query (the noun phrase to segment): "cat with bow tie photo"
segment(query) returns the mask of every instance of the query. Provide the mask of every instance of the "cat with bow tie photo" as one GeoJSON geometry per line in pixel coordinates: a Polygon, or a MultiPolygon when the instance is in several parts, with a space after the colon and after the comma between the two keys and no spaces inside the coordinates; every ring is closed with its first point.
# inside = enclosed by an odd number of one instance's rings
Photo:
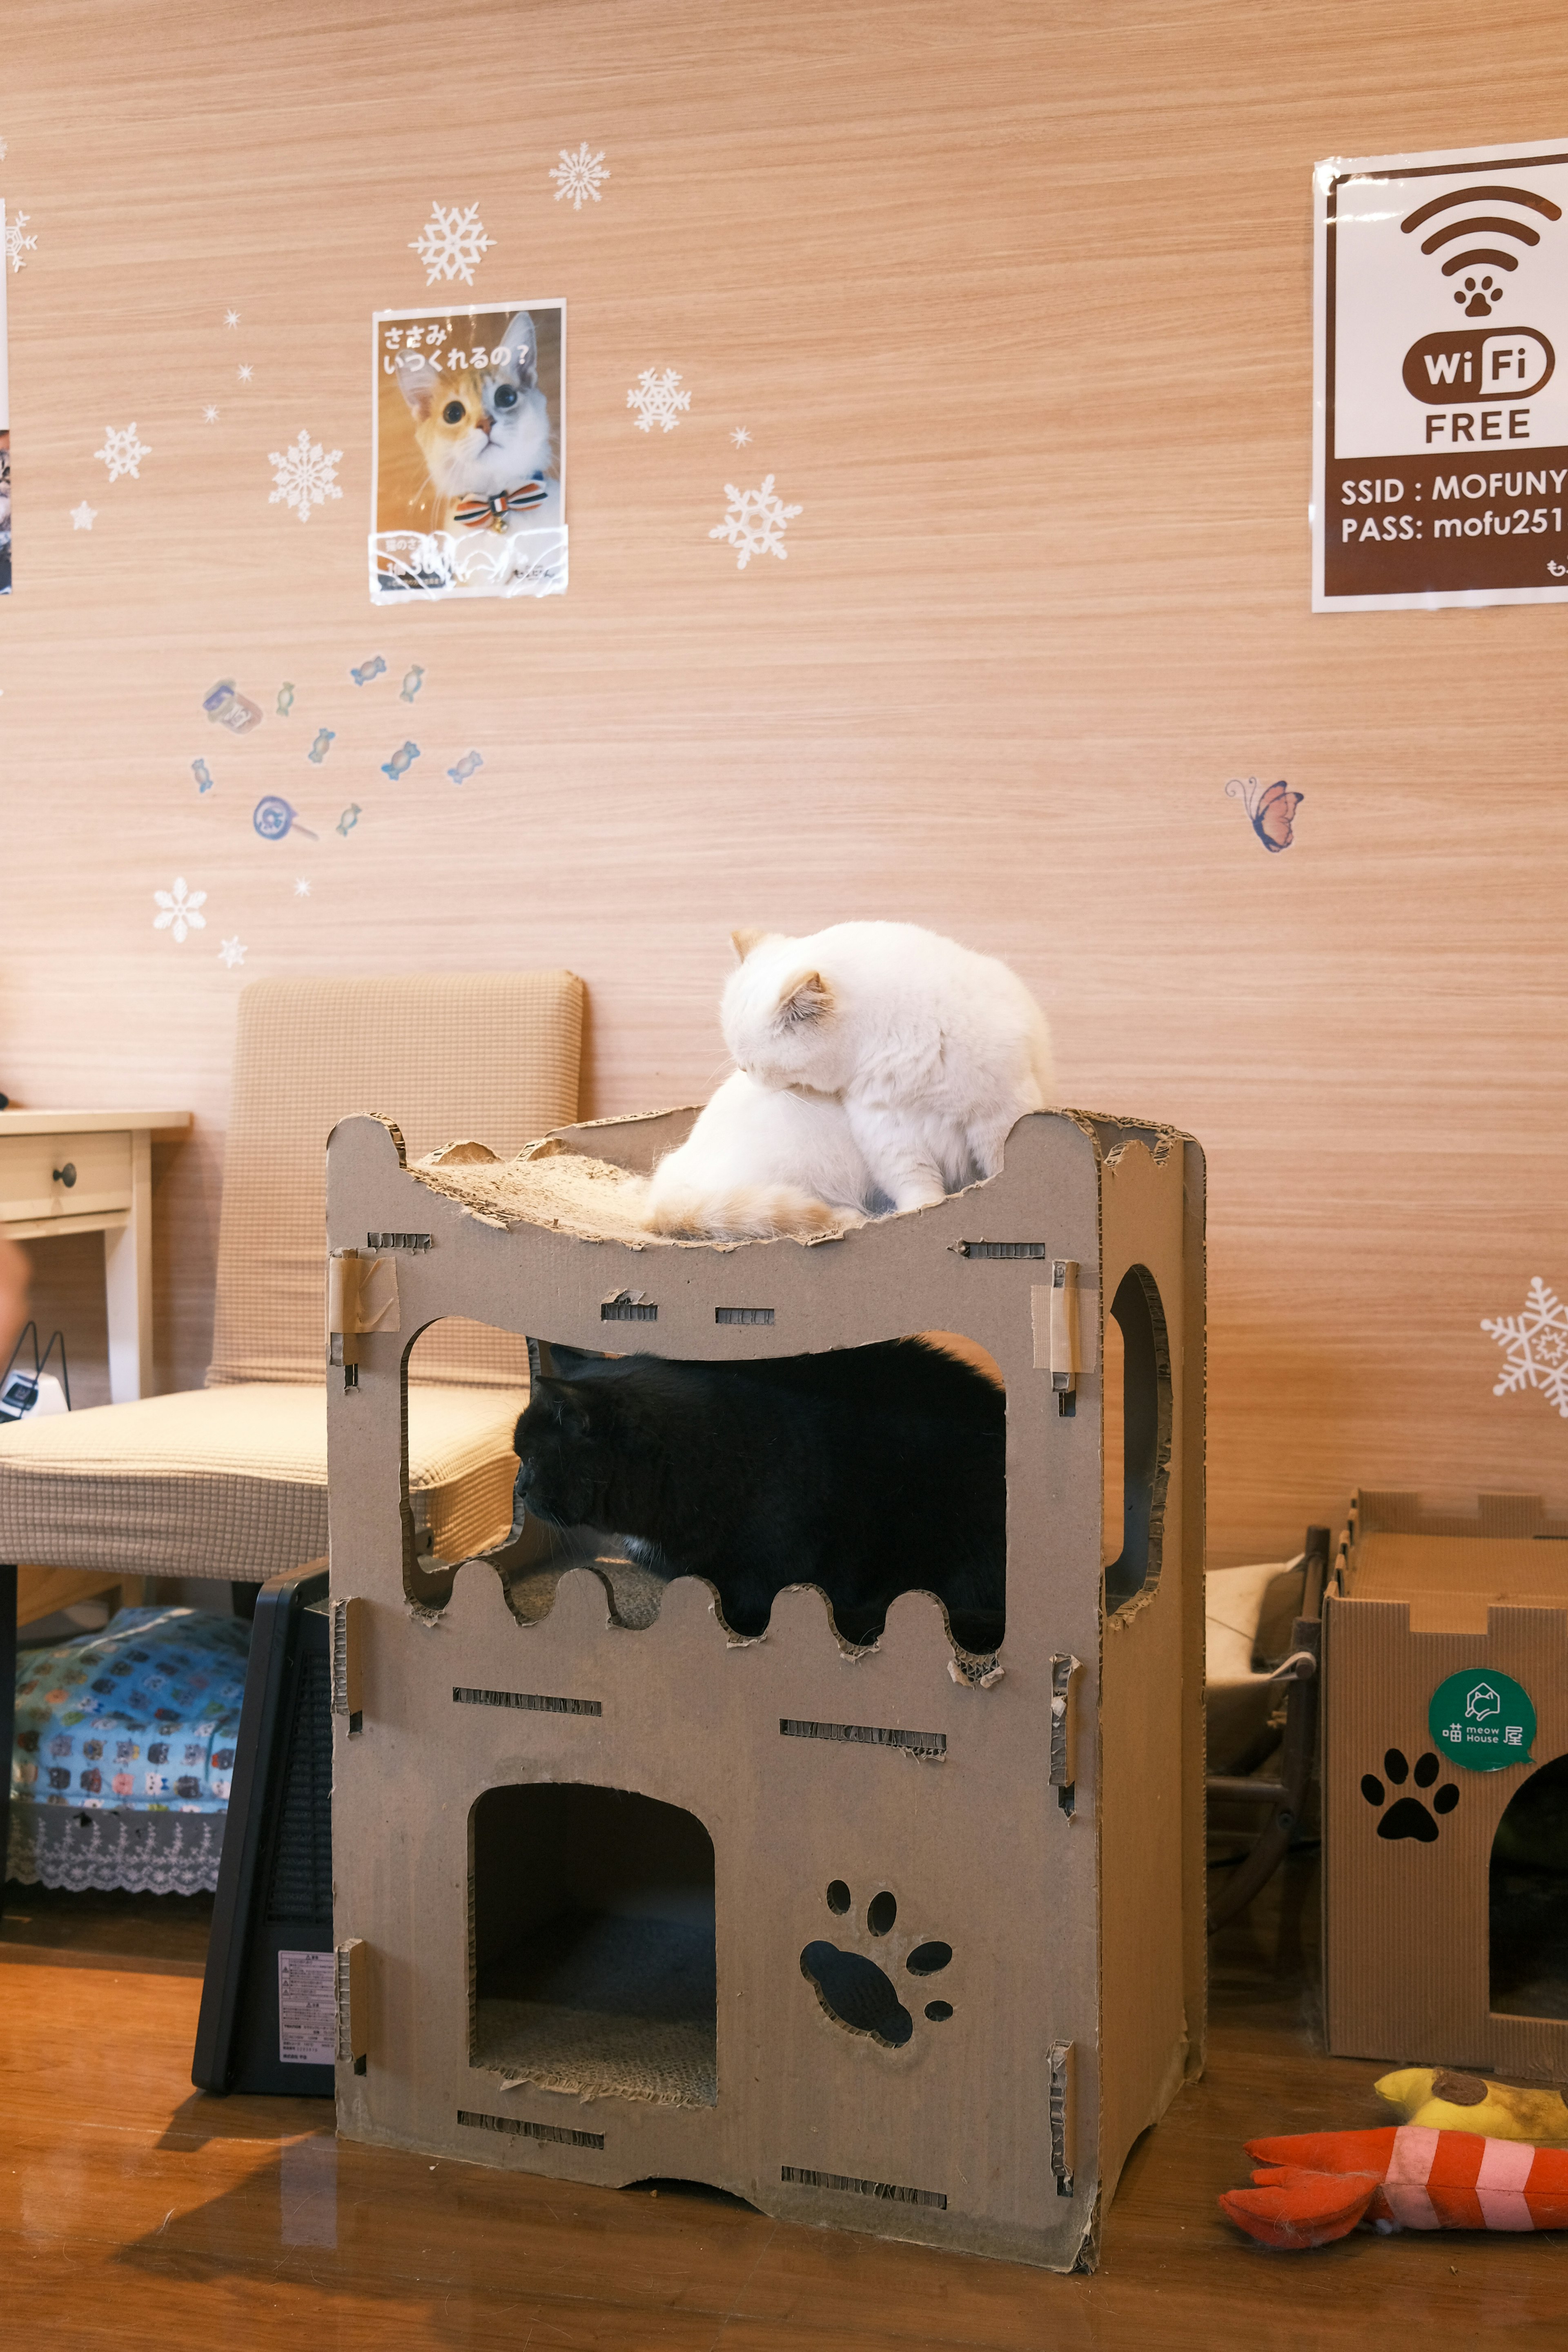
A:
{"type": "Polygon", "coordinates": [[[374,589],[378,597],[413,593],[495,594],[556,593],[564,583],[563,383],[564,307],[558,303],[475,311],[380,313],[375,320],[377,373],[374,589]]]}

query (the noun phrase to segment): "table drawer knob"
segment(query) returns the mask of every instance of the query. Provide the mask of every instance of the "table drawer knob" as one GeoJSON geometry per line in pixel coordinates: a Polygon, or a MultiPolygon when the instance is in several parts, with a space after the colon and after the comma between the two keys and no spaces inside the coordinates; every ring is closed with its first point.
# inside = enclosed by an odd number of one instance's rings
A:
{"type": "Polygon", "coordinates": [[[52,1173],[53,1181],[63,1183],[68,1189],[73,1188],[77,1181],[77,1171],[74,1162],[67,1161],[63,1167],[53,1169],[52,1173]]]}

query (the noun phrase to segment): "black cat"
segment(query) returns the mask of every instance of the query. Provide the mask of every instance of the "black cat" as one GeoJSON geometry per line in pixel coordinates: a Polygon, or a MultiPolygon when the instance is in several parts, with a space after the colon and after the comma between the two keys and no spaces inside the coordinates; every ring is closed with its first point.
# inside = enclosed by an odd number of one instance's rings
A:
{"type": "Polygon", "coordinates": [[[694,1573],[716,1586],[726,1623],[740,1634],[762,1633],[776,1593],[795,1583],[823,1587],[842,1633],[859,1643],[874,1638],[898,1593],[928,1590],[945,1601],[957,1642],[973,1652],[995,1650],[1004,1632],[1005,1533],[1005,1393],[966,1364],[916,1339],[863,1348],[744,1363],[681,1362],[642,1355],[611,1360],[552,1347],[554,1376],[542,1379],[516,1429],[517,1495],[536,1517],[560,1528],[583,1527],[619,1537],[640,1565],[667,1579],[694,1573]]]}

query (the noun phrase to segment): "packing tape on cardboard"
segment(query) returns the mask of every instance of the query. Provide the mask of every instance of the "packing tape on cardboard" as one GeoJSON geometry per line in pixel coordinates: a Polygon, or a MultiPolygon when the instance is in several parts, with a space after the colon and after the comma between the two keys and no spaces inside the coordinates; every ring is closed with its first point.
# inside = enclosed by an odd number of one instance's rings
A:
{"type": "Polygon", "coordinates": [[[1079,1263],[1068,1260],[1053,1260],[1050,1284],[1032,1286],[1030,1292],[1035,1367],[1050,1372],[1054,1390],[1071,1391],[1080,1373],[1095,1370],[1099,1292],[1081,1284],[1079,1263]]]}

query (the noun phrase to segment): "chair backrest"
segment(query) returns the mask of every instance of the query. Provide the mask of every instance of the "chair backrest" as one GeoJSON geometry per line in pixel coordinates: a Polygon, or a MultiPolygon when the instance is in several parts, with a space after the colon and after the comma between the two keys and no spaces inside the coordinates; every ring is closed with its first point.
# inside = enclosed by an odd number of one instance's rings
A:
{"type": "MultiPolygon", "coordinates": [[[[207,1383],[324,1381],[325,1154],[330,1129],[343,1117],[368,1110],[396,1120],[412,1159],[459,1137],[475,1136],[504,1156],[577,1116],[584,984],[564,970],[491,974],[258,982],[241,992],[221,1209],[214,1350],[207,1383]]],[[[522,1343],[453,1319],[420,1339],[410,1376],[490,1385],[523,1385],[527,1373],[522,1343]]]]}

